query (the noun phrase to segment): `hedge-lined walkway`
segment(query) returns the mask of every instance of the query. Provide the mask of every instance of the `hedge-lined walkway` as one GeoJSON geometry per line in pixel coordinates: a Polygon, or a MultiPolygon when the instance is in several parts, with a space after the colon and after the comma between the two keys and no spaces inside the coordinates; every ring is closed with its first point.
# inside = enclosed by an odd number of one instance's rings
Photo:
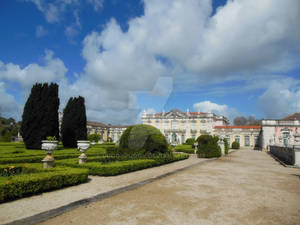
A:
{"type": "Polygon", "coordinates": [[[138,189],[120,194],[108,199],[93,203],[44,222],[45,225],[68,224],[175,224],[181,225],[188,224],[247,224],[251,225],[256,224],[299,224],[300,220],[300,169],[283,167],[266,153],[250,150],[240,150],[227,157],[183,171],[146,185],[138,189]]]}
{"type": "Polygon", "coordinates": [[[58,208],[83,199],[89,198],[119,188],[123,187],[152,178],[171,172],[175,170],[196,164],[200,162],[206,161],[206,159],[197,159],[194,154],[188,159],[172,163],[157,167],[146,169],[117,176],[109,177],[89,176],[90,182],[75,186],[74,186],[59,190],[45,193],[38,195],[17,200],[10,202],[0,204],[0,224],[3,224],[29,217],[50,210],[58,208]]]}

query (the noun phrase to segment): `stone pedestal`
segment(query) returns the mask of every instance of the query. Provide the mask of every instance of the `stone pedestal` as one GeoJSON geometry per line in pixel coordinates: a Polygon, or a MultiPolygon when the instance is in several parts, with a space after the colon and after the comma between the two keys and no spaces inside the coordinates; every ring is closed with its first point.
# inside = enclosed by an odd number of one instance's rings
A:
{"type": "Polygon", "coordinates": [[[79,164],[82,164],[86,162],[87,160],[87,155],[86,157],[85,152],[89,149],[90,145],[90,142],[85,140],[78,140],[77,143],[78,148],[82,154],[78,157],[79,159],[79,164]]]}
{"type": "Polygon", "coordinates": [[[54,166],[54,161],[55,161],[53,157],[49,154],[47,154],[47,156],[42,160],[43,164],[43,168],[53,168],[54,166]]]}
{"type": "Polygon", "coordinates": [[[194,145],[195,149],[194,147],[194,154],[198,154],[197,153],[198,148],[197,150],[198,142],[195,142],[194,145]]]}
{"type": "Polygon", "coordinates": [[[218,142],[219,147],[220,145],[222,155],[226,154],[225,153],[224,142],[221,138],[218,142]]]}
{"type": "Polygon", "coordinates": [[[79,159],[79,164],[81,164],[86,163],[87,159],[87,157],[85,153],[83,153],[78,157],[79,159]]]}

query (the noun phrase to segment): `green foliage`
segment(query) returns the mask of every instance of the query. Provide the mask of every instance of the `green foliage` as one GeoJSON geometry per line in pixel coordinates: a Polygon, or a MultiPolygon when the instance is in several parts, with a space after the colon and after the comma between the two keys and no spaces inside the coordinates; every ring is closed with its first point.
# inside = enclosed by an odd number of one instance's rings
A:
{"type": "Polygon", "coordinates": [[[77,140],[87,140],[87,132],[86,111],[83,97],[79,96],[78,98],[70,98],[63,112],[62,127],[61,125],[62,140],[64,147],[73,147],[73,148],[77,146],[77,140]]]}
{"type": "Polygon", "coordinates": [[[177,145],[175,148],[175,152],[182,152],[190,154],[193,154],[194,153],[194,149],[192,145],[187,145],[187,144],[185,145],[177,145]]]}
{"type": "Polygon", "coordinates": [[[0,141],[5,142],[11,142],[12,137],[11,133],[7,128],[5,131],[4,129],[4,134],[1,138],[0,136],[0,141]]]}
{"type": "Polygon", "coordinates": [[[113,142],[111,137],[108,137],[107,139],[107,143],[112,143],[113,142]]]}
{"type": "MultiPolygon", "coordinates": [[[[186,159],[189,157],[187,154],[176,154],[172,155],[168,154],[159,154],[155,157],[142,159],[131,160],[127,160],[123,155],[125,161],[111,161],[107,163],[103,162],[104,158],[98,158],[100,157],[92,158],[88,158],[88,162],[84,164],[78,164],[77,160],[62,160],[57,162],[57,164],[67,166],[81,168],[89,168],[89,174],[91,175],[108,176],[112,176],[130,172],[143,169],[152,167],[176,161],[186,159]]],[[[120,160],[120,158],[117,159],[120,160]]]]}
{"type": "Polygon", "coordinates": [[[91,134],[89,135],[88,136],[88,140],[92,142],[93,141],[98,142],[100,139],[101,138],[99,134],[91,134]]]}
{"type": "Polygon", "coordinates": [[[228,154],[229,150],[229,144],[227,139],[225,138],[223,140],[224,142],[224,146],[225,154],[228,154]]]}
{"type": "Polygon", "coordinates": [[[221,154],[221,149],[218,144],[218,137],[216,136],[206,135],[202,135],[197,138],[198,146],[198,148],[197,153],[199,158],[202,157],[207,158],[216,157],[220,157],[222,153],[221,154]]]}
{"type": "Polygon", "coordinates": [[[32,88],[29,96],[24,107],[23,115],[22,116],[21,133],[27,149],[41,149],[41,140],[45,140],[46,136],[56,136],[57,140],[59,137],[58,108],[59,108],[58,85],[53,83],[52,82],[49,86],[47,82],[43,84],[36,83],[32,88]]]}
{"type": "Polygon", "coordinates": [[[49,141],[56,141],[57,140],[55,136],[48,136],[46,139],[49,141]]]}
{"type": "Polygon", "coordinates": [[[239,149],[240,147],[240,146],[239,142],[234,141],[232,144],[232,149],[239,149]]]}
{"type": "Polygon", "coordinates": [[[190,145],[192,145],[193,147],[195,140],[194,138],[190,138],[186,139],[186,140],[185,144],[190,145]]]}
{"type": "MultiPolygon", "coordinates": [[[[88,175],[88,171],[84,169],[68,168],[60,167],[48,169],[42,169],[40,164],[38,165],[30,164],[28,165],[15,165],[15,168],[19,168],[22,167],[23,173],[17,175],[6,177],[0,177],[0,202],[3,202],[42,192],[60,188],[67,186],[74,185],[87,181],[88,175]],[[26,166],[27,168],[23,167],[26,166]]],[[[1,166],[4,171],[3,165],[1,166]]]]}
{"type": "Polygon", "coordinates": [[[120,139],[120,149],[124,151],[129,150],[129,152],[138,152],[142,150],[143,150],[147,153],[164,153],[168,152],[168,144],[165,138],[158,129],[152,126],[148,125],[136,125],[134,126],[128,127],[123,133],[120,139]]]}

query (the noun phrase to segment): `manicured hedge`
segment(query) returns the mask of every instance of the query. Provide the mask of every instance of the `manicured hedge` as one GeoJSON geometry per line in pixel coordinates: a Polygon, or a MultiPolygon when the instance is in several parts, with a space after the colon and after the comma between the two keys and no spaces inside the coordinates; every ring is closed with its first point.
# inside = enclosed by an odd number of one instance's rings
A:
{"type": "Polygon", "coordinates": [[[240,147],[240,146],[239,142],[234,141],[233,143],[232,141],[232,149],[239,149],[240,147]]]}
{"type": "MultiPolygon", "coordinates": [[[[19,175],[10,176],[8,177],[0,176],[0,202],[3,202],[23,197],[25,196],[43,192],[68,186],[75,185],[87,181],[88,175],[88,170],[84,169],[59,167],[48,169],[43,169],[41,164],[36,165],[32,164],[28,164],[26,169],[24,169],[23,173],[19,175]]],[[[14,164],[15,168],[24,167],[24,165],[14,164]]],[[[12,165],[1,165],[1,168],[9,167],[12,165]]]]}
{"type": "Polygon", "coordinates": [[[193,154],[194,152],[194,147],[193,149],[192,145],[177,145],[175,148],[175,152],[182,152],[190,154],[193,154]]]}
{"type": "Polygon", "coordinates": [[[141,124],[139,125],[131,126],[126,129],[123,133],[120,139],[120,143],[119,145],[121,150],[126,151],[128,151],[132,153],[135,152],[141,152],[142,150],[146,153],[164,153],[168,152],[168,144],[165,137],[164,136],[160,131],[160,130],[150,125],[141,124]]]}
{"type": "Polygon", "coordinates": [[[229,150],[229,144],[227,139],[225,137],[224,139],[224,146],[225,154],[228,154],[229,150]]]}
{"type": "Polygon", "coordinates": [[[192,145],[193,146],[195,142],[195,139],[193,138],[189,138],[185,140],[187,141],[183,144],[189,145],[192,145]]]}
{"type": "MultiPolygon", "coordinates": [[[[102,162],[103,158],[98,157],[92,158],[93,157],[88,158],[88,162],[84,164],[78,164],[78,160],[72,159],[57,161],[57,164],[67,166],[81,168],[89,168],[89,174],[91,175],[108,176],[112,176],[130,172],[151,167],[157,166],[168,163],[180,160],[187,159],[189,156],[186,154],[167,154],[163,155],[150,156],[153,158],[146,158],[146,155],[144,159],[128,160],[126,161],[119,161],[123,159],[117,157],[118,161],[106,162],[108,163],[102,162]]],[[[128,155],[118,156],[123,158],[125,160],[125,157],[132,157],[128,155]]]]}
{"type": "Polygon", "coordinates": [[[219,157],[222,155],[221,150],[221,149],[218,144],[218,140],[219,140],[217,136],[206,135],[202,135],[197,138],[198,146],[198,148],[197,153],[199,158],[204,158],[219,157]]]}

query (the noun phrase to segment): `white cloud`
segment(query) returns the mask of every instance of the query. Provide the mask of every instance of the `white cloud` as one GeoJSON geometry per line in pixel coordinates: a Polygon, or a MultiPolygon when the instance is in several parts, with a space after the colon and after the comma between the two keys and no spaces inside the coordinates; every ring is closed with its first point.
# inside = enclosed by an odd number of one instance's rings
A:
{"type": "Polygon", "coordinates": [[[95,11],[99,11],[103,8],[104,2],[104,0],[88,0],[88,4],[89,2],[92,6],[93,4],[93,7],[95,11]]]}
{"type": "Polygon", "coordinates": [[[44,14],[45,18],[48,23],[56,23],[60,21],[61,19],[62,14],[64,13],[67,7],[73,5],[77,5],[79,4],[78,0],[60,0],[52,1],[48,2],[44,0],[26,0],[33,3],[34,3],[39,10],[44,14]]]}
{"type": "Polygon", "coordinates": [[[0,116],[7,117],[11,117],[15,118],[20,119],[20,115],[21,107],[18,105],[13,96],[7,93],[5,88],[5,84],[4,82],[0,82],[0,97],[1,95],[0,102],[0,116]]]}
{"type": "Polygon", "coordinates": [[[225,104],[219,104],[209,101],[201,101],[203,102],[194,103],[193,106],[194,109],[199,112],[209,112],[214,113],[218,115],[222,115],[226,117],[232,121],[232,119],[238,115],[238,113],[236,110],[236,109],[230,107],[225,104]]]}
{"type": "Polygon", "coordinates": [[[42,26],[40,25],[36,27],[36,37],[39,38],[44,36],[48,34],[48,31],[42,26]]]}
{"type": "MultiPolygon", "coordinates": [[[[144,15],[131,20],[127,31],[123,32],[113,18],[100,33],[94,31],[84,39],[82,55],[87,62],[81,79],[73,85],[80,87],[85,83],[90,85],[89,90],[85,90],[86,98],[101,99],[100,103],[89,104],[94,110],[99,111],[99,118],[105,113],[109,120],[113,120],[112,114],[107,114],[104,109],[113,109],[118,111],[118,118],[127,117],[127,112],[121,111],[128,109],[130,97],[137,91],[147,91],[162,94],[166,83],[157,80],[167,76],[185,82],[191,77],[198,77],[200,84],[212,82],[222,82],[238,72],[244,76],[251,76],[265,70],[289,69],[293,64],[290,59],[290,55],[299,53],[297,45],[300,31],[295,21],[300,21],[300,16],[298,3],[294,1],[278,1],[264,0],[257,4],[252,1],[230,1],[223,7],[218,9],[217,13],[211,18],[211,1],[207,0],[203,1],[193,0],[184,1],[176,0],[144,0],[145,8],[144,15]]],[[[229,112],[234,114],[234,110],[221,105],[214,105],[213,111],[229,116],[229,112]]],[[[137,115],[134,111],[132,118],[137,115]]],[[[136,104],[133,108],[138,108],[136,104]]]]}
{"type": "Polygon", "coordinates": [[[258,101],[258,105],[262,110],[267,118],[282,118],[286,116],[295,112],[300,112],[300,86],[292,79],[285,79],[287,80],[274,81],[269,83],[269,88],[259,97],[258,101]]]}
{"type": "Polygon", "coordinates": [[[73,15],[75,19],[75,20],[71,25],[67,26],[65,30],[65,34],[69,40],[69,41],[73,42],[73,38],[79,34],[81,29],[81,25],[79,15],[77,10],[76,9],[73,13],[73,15]]]}
{"type": "Polygon", "coordinates": [[[4,64],[4,63],[0,61],[0,81],[16,82],[25,88],[29,88],[33,84],[37,82],[48,82],[55,81],[64,77],[64,76],[67,71],[67,69],[62,61],[58,58],[53,58],[53,52],[46,49],[44,59],[44,65],[39,65],[35,63],[30,64],[23,68],[18,65],[11,63],[4,64]]]}

